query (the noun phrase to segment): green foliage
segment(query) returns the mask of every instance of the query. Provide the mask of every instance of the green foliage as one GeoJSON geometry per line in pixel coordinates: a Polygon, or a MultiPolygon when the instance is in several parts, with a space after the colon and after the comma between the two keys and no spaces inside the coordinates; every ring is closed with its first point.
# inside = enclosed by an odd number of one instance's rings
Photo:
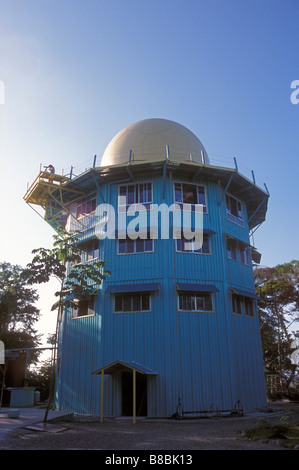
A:
{"type": "Polygon", "coordinates": [[[78,305],[71,299],[83,299],[95,293],[105,277],[111,273],[106,269],[106,263],[103,261],[96,261],[92,263],[85,264],[81,264],[80,249],[78,245],[78,236],[75,234],[68,234],[63,232],[59,235],[55,235],[52,249],[39,248],[33,251],[34,257],[28,265],[25,273],[26,281],[30,284],[38,284],[48,282],[52,276],[56,277],[61,283],[61,289],[54,294],[60,299],[52,305],[52,310],[62,307],[69,307],[78,305]]]}
{"type": "Polygon", "coordinates": [[[79,265],[71,269],[64,283],[61,291],[56,293],[55,295],[60,297],[59,301],[52,306],[52,310],[58,308],[60,304],[62,304],[67,307],[72,306],[76,309],[77,303],[73,302],[73,300],[69,298],[71,296],[76,299],[84,299],[96,293],[98,288],[106,276],[111,273],[105,269],[106,263],[102,261],[95,261],[92,263],[83,265],[79,265]]]}
{"type": "Polygon", "coordinates": [[[268,373],[273,374],[277,374],[283,379],[287,388],[293,381],[296,373],[297,365],[291,363],[291,355],[293,351],[292,345],[294,338],[294,334],[290,330],[290,325],[299,321],[299,261],[293,259],[291,262],[279,265],[275,267],[257,268],[255,271],[255,281],[257,293],[262,300],[259,304],[259,309],[261,334],[264,356],[264,362],[268,373]]]}
{"type": "Polygon", "coordinates": [[[246,430],[244,437],[250,440],[256,441],[257,440],[273,440],[280,439],[284,440],[286,444],[290,444],[291,447],[295,446],[299,444],[299,427],[298,422],[299,416],[299,412],[295,410],[292,415],[287,416],[283,415],[279,418],[272,421],[265,419],[260,419],[258,426],[251,429],[246,430]]]}
{"type": "Polygon", "coordinates": [[[255,270],[255,278],[259,294],[263,299],[267,307],[280,314],[283,315],[287,313],[291,315],[296,314],[298,317],[299,303],[299,261],[294,260],[292,261],[275,267],[265,268],[259,268],[255,270]]]}
{"type": "Polygon", "coordinates": [[[52,276],[56,277],[61,283],[66,277],[67,262],[75,264],[80,262],[80,250],[76,243],[77,239],[75,235],[67,235],[62,234],[53,236],[54,241],[52,249],[40,248],[31,251],[35,255],[32,260],[31,263],[27,264],[27,268],[24,273],[24,275],[28,284],[39,284],[48,282],[52,276]]]}
{"type": "Polygon", "coordinates": [[[39,368],[32,371],[29,371],[28,375],[28,379],[29,385],[35,387],[40,393],[40,398],[41,402],[45,401],[49,397],[51,377],[53,366],[51,359],[45,361],[40,364],[39,368]]]}
{"type": "Polygon", "coordinates": [[[39,310],[33,304],[39,299],[35,289],[29,288],[26,284],[24,277],[24,269],[20,266],[11,264],[3,261],[0,265],[0,339],[4,342],[6,349],[10,349],[36,347],[39,343],[40,338],[34,328],[35,323],[38,321],[40,314],[39,310]]]}
{"type": "MultiPolygon", "coordinates": [[[[70,234],[64,231],[58,235],[54,235],[53,249],[38,248],[33,251],[34,257],[24,273],[24,277],[29,285],[35,284],[46,283],[54,276],[60,281],[61,289],[54,294],[58,297],[58,301],[54,303],[51,310],[63,311],[63,308],[72,306],[77,309],[77,304],[74,299],[80,300],[86,298],[95,293],[105,278],[110,273],[106,268],[106,264],[103,260],[85,264],[81,264],[80,248],[78,244],[80,238],[75,234],[70,234]]],[[[50,372],[49,397],[48,405],[43,422],[46,422],[54,391],[54,369],[50,372]]],[[[57,330],[52,344],[56,345],[57,341],[57,330]]]]}

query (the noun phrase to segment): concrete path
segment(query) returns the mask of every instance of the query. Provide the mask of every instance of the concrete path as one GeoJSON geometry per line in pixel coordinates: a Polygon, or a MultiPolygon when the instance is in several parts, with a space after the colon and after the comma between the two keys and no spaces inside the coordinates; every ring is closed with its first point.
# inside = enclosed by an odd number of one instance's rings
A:
{"type": "MultiPolygon", "coordinates": [[[[10,434],[12,434],[19,428],[43,422],[45,414],[45,409],[32,407],[33,408],[18,408],[19,412],[19,418],[10,418],[8,415],[10,408],[4,408],[6,407],[0,409],[0,442],[8,438],[10,434]]],[[[55,419],[72,414],[68,412],[64,412],[53,410],[49,410],[47,422],[51,422],[55,421],[55,419]]]]}

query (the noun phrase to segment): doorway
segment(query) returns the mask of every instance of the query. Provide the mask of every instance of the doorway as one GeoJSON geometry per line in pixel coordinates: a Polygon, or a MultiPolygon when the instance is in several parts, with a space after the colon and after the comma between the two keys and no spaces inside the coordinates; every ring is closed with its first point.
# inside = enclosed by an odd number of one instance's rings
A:
{"type": "MultiPolygon", "coordinates": [[[[133,371],[123,371],[121,377],[122,406],[122,416],[133,416],[133,371]]],[[[136,416],[147,416],[147,375],[136,372],[136,416]]]]}

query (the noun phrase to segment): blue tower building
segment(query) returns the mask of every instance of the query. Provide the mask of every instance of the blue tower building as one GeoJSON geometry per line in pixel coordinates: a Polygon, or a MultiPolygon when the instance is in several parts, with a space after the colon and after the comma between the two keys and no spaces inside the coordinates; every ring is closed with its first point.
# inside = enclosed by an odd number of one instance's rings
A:
{"type": "Polygon", "coordinates": [[[169,417],[177,413],[182,416],[193,415],[215,409],[221,411],[234,409],[237,403],[244,411],[266,406],[266,393],[257,307],[257,298],[254,287],[253,265],[260,262],[260,254],[250,243],[250,233],[265,220],[269,194],[239,172],[237,166],[229,168],[212,165],[201,141],[189,130],[177,123],[163,119],[147,119],[133,124],[120,131],[109,143],[100,162],[78,176],[63,176],[43,170],[25,194],[27,204],[41,206],[45,212],[45,218],[56,230],[60,227],[79,234],[83,264],[98,259],[106,261],[111,274],[98,289],[97,295],[79,303],[78,309],[65,310],[60,318],[55,400],[58,409],[103,416],[130,416],[169,417]],[[198,244],[188,238],[178,223],[178,214],[190,214],[192,231],[198,207],[202,223],[202,243],[198,244]],[[166,214],[170,226],[162,233],[161,226],[166,214]],[[158,217],[152,218],[154,204],[159,206],[158,217]]]}

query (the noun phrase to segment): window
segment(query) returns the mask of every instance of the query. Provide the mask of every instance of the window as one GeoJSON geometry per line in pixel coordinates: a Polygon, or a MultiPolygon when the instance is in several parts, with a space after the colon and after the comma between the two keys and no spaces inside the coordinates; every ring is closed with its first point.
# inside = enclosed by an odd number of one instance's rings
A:
{"type": "Polygon", "coordinates": [[[242,314],[242,309],[241,302],[242,296],[238,295],[239,294],[232,293],[232,312],[238,314],[242,314]]]}
{"type": "Polygon", "coordinates": [[[203,236],[203,242],[201,248],[197,248],[195,240],[187,240],[183,238],[179,239],[176,239],[176,248],[177,252],[197,253],[204,254],[210,254],[210,236],[204,235],[203,236]]]}
{"type": "Polygon", "coordinates": [[[96,193],[94,193],[78,201],[76,208],[76,217],[79,219],[87,216],[96,211],[96,193]]]}
{"type": "Polygon", "coordinates": [[[153,202],[152,191],[152,182],[147,182],[145,183],[131,184],[127,185],[123,185],[119,186],[119,196],[124,199],[120,201],[119,208],[119,212],[125,212],[127,208],[131,205],[136,204],[142,204],[148,209],[150,208],[150,204],[153,202]]]}
{"type": "Polygon", "coordinates": [[[241,315],[245,311],[245,315],[250,317],[254,317],[254,302],[252,298],[238,294],[232,291],[231,295],[232,307],[232,313],[241,315]]]}
{"type": "Polygon", "coordinates": [[[243,226],[243,215],[241,202],[229,195],[226,195],[226,210],[227,218],[231,221],[241,226],[243,226]]]}
{"type": "Polygon", "coordinates": [[[237,241],[231,238],[227,238],[226,242],[227,246],[227,256],[228,258],[236,261],[237,259],[237,241]]]}
{"type": "Polygon", "coordinates": [[[91,241],[87,243],[85,250],[85,258],[87,262],[92,260],[95,259],[99,258],[99,240],[97,239],[93,240],[91,240],[91,241]]]}
{"type": "Polygon", "coordinates": [[[201,204],[203,207],[203,213],[207,213],[207,206],[206,199],[205,190],[204,186],[194,185],[196,184],[178,183],[174,183],[174,192],[175,202],[181,205],[186,204],[191,205],[191,210],[195,210],[194,206],[201,204]]]}
{"type": "Polygon", "coordinates": [[[248,246],[244,245],[246,244],[239,243],[240,255],[240,262],[246,265],[249,265],[249,261],[248,246]]]}
{"type": "Polygon", "coordinates": [[[119,294],[115,295],[114,304],[114,312],[117,313],[144,312],[147,312],[151,310],[150,294],[146,293],[131,293],[129,294],[119,294]]]}
{"type": "Polygon", "coordinates": [[[72,308],[72,318],[77,318],[85,316],[90,316],[95,314],[95,296],[93,295],[86,299],[82,299],[77,301],[77,308],[73,307],[72,308]]]}
{"type": "Polygon", "coordinates": [[[179,293],[179,310],[181,311],[202,312],[206,311],[211,312],[213,311],[213,293],[202,292],[204,293],[179,293]]]}
{"type": "Polygon", "coordinates": [[[239,258],[240,263],[249,266],[250,262],[249,249],[249,245],[228,235],[227,234],[226,239],[227,257],[232,260],[237,261],[239,258]]]}
{"type": "Polygon", "coordinates": [[[117,243],[118,247],[118,254],[129,254],[140,253],[153,252],[153,240],[151,239],[141,239],[139,238],[135,240],[133,240],[128,237],[125,239],[118,239],[117,243]]]}
{"type": "Polygon", "coordinates": [[[248,297],[244,297],[245,313],[248,316],[252,317],[254,316],[254,312],[253,301],[252,299],[248,297]]]}
{"type": "Polygon", "coordinates": [[[86,243],[82,243],[80,246],[80,253],[81,259],[80,263],[82,263],[90,261],[94,259],[98,259],[99,257],[99,240],[97,239],[93,239],[86,243]]]}

